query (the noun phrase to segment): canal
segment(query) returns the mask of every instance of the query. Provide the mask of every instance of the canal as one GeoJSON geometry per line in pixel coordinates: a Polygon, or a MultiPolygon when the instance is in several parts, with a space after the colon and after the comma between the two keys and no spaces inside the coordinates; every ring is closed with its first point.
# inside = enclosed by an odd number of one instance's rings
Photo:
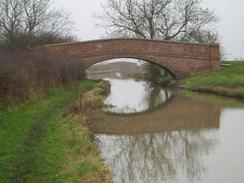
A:
{"type": "Polygon", "coordinates": [[[187,92],[167,90],[160,87],[147,81],[133,79],[105,78],[111,83],[111,90],[109,95],[104,102],[109,107],[103,108],[104,114],[102,119],[91,124],[95,134],[95,140],[101,152],[102,158],[112,173],[115,183],[185,183],[193,182],[196,183],[218,183],[243,182],[244,178],[244,135],[243,131],[244,127],[244,102],[232,99],[210,95],[187,92]]]}

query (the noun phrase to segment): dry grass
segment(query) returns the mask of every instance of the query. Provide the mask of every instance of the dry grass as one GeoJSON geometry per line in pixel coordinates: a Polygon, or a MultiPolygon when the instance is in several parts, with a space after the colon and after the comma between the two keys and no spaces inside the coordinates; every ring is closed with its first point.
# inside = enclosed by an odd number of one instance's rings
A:
{"type": "Polygon", "coordinates": [[[103,82],[98,83],[96,87],[92,90],[82,95],[76,104],[72,106],[70,110],[71,112],[80,113],[86,110],[93,109],[97,109],[105,106],[104,102],[103,102],[105,98],[109,93],[110,89],[110,85],[109,82],[105,81],[101,81],[103,82]]]}
{"type": "Polygon", "coordinates": [[[95,144],[91,141],[93,134],[89,129],[86,118],[82,117],[78,115],[71,115],[68,120],[64,123],[63,128],[66,132],[65,140],[65,144],[69,144],[69,146],[66,150],[67,157],[69,157],[66,164],[65,168],[62,174],[66,177],[70,178],[65,180],[68,182],[97,183],[112,183],[112,175],[102,162],[100,157],[99,152],[95,144]]]}
{"type": "MultiPolygon", "coordinates": [[[[104,106],[103,102],[105,98],[108,94],[110,90],[109,82],[103,81],[96,85],[94,89],[83,94],[75,104],[69,108],[67,115],[71,114],[73,116],[71,121],[75,122],[75,125],[66,122],[65,131],[69,131],[65,138],[70,146],[67,152],[69,154],[68,157],[70,157],[69,162],[64,171],[64,173],[71,172],[75,173],[76,177],[80,177],[80,182],[84,183],[112,183],[112,176],[108,169],[104,165],[100,157],[99,152],[96,146],[92,143],[91,139],[94,139],[94,134],[90,127],[90,120],[95,118],[97,114],[95,111],[100,111],[100,108],[104,106]],[[74,116],[74,113],[79,114],[74,116]],[[73,129],[71,130],[67,128],[73,129]]],[[[79,182],[78,181],[70,180],[72,182],[79,182]]]]}

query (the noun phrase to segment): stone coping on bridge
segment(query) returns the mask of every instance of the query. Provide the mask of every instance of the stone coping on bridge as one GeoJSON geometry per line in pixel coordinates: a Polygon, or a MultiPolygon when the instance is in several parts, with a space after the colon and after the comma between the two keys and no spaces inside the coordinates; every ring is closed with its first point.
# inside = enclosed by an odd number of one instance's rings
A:
{"type": "Polygon", "coordinates": [[[40,47],[47,47],[64,46],[76,44],[89,43],[99,42],[116,41],[131,41],[145,41],[156,42],[160,42],[176,44],[182,44],[195,45],[199,45],[215,47],[219,47],[219,43],[202,43],[186,42],[172,41],[166,40],[154,39],[150,39],[132,38],[113,38],[109,39],[99,39],[89,40],[73,42],[62,43],[50,44],[46,44],[40,47]]]}

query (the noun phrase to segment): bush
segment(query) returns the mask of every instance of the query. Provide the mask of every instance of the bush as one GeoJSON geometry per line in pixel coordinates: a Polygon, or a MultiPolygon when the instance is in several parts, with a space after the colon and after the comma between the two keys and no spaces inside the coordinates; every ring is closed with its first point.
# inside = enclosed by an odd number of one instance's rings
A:
{"type": "Polygon", "coordinates": [[[81,80],[84,78],[84,68],[80,59],[68,58],[60,58],[56,57],[54,58],[48,57],[40,52],[33,51],[29,50],[0,50],[0,102],[0,106],[4,106],[7,104],[12,106],[17,104],[26,100],[32,100],[40,97],[55,88],[62,87],[68,87],[81,80]]]}

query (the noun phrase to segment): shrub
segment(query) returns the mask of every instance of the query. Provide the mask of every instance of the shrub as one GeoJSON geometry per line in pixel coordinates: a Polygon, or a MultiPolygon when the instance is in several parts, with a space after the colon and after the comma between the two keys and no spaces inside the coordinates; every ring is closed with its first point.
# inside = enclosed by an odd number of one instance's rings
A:
{"type": "Polygon", "coordinates": [[[17,104],[26,100],[39,98],[48,92],[55,88],[60,87],[68,87],[81,80],[84,78],[84,69],[82,63],[80,59],[68,58],[57,58],[59,57],[52,58],[42,54],[43,53],[30,50],[21,50],[0,50],[0,101],[2,106],[7,104],[12,106],[17,104]]]}

